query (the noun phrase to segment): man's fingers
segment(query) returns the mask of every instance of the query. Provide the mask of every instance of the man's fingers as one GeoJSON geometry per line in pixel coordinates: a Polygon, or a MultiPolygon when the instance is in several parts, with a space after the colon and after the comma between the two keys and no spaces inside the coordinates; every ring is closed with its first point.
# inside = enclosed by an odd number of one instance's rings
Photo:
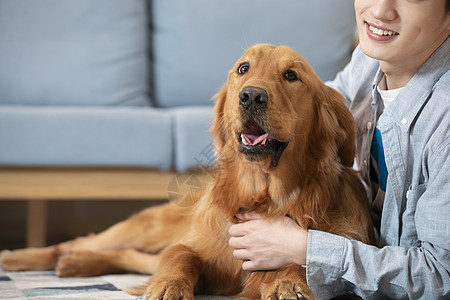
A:
{"type": "Polygon", "coordinates": [[[243,213],[239,213],[235,215],[236,217],[237,218],[242,221],[259,220],[260,220],[264,219],[263,215],[259,214],[255,212],[247,212],[243,213]]]}
{"type": "Polygon", "coordinates": [[[239,223],[241,224],[235,224],[230,227],[228,233],[233,237],[240,237],[245,235],[247,231],[244,223],[239,223]]]}
{"type": "Polygon", "coordinates": [[[259,269],[255,263],[256,262],[254,262],[250,260],[246,260],[248,261],[244,261],[242,265],[242,269],[245,271],[255,271],[259,270],[259,269]]]}
{"type": "Polygon", "coordinates": [[[243,238],[241,237],[234,237],[234,236],[229,239],[229,246],[232,248],[237,249],[241,249],[245,248],[243,238]]]}
{"type": "Polygon", "coordinates": [[[249,252],[245,249],[237,249],[233,251],[233,256],[237,259],[246,261],[250,259],[249,254],[249,252]]]}

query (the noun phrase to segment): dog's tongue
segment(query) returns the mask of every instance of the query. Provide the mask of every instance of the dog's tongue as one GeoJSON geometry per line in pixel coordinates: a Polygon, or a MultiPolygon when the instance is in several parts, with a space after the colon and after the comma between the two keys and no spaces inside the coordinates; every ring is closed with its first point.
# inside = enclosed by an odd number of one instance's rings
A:
{"type": "Polygon", "coordinates": [[[271,138],[268,133],[266,133],[254,120],[250,120],[252,121],[248,122],[246,130],[242,133],[242,137],[245,139],[245,143],[248,145],[255,146],[261,143],[266,139],[270,140],[271,138]]]}
{"type": "Polygon", "coordinates": [[[254,146],[257,145],[263,141],[267,138],[269,138],[269,134],[267,133],[266,133],[262,135],[247,134],[243,133],[243,137],[245,138],[247,144],[250,145],[254,146]]]}

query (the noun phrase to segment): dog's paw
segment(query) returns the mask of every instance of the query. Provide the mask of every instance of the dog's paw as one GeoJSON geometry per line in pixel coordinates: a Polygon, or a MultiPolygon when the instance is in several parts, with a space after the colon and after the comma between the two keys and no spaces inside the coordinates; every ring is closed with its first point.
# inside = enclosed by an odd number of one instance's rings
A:
{"type": "Polygon", "coordinates": [[[147,288],[147,285],[145,284],[142,285],[134,286],[126,289],[126,292],[132,295],[139,296],[145,295],[144,294],[147,288]]]}
{"type": "Polygon", "coordinates": [[[147,288],[143,296],[147,300],[184,300],[194,300],[194,293],[192,288],[190,288],[186,281],[181,279],[179,280],[162,279],[160,280],[152,280],[150,284],[147,288]]]}
{"type": "Polygon", "coordinates": [[[111,267],[107,260],[103,259],[103,258],[100,254],[90,251],[86,251],[74,251],[67,254],[61,257],[58,261],[56,268],[56,272],[59,277],[87,277],[100,275],[105,274],[111,272],[111,267]]]}
{"type": "Polygon", "coordinates": [[[292,300],[307,300],[314,299],[312,293],[305,283],[301,282],[296,282],[288,280],[279,279],[269,284],[264,284],[261,288],[262,299],[267,300],[292,300]]]}
{"type": "Polygon", "coordinates": [[[0,264],[4,271],[13,271],[36,270],[49,270],[54,268],[56,260],[53,252],[47,248],[28,248],[26,249],[21,249],[12,251],[6,250],[2,251],[0,255],[0,264]]]}
{"type": "Polygon", "coordinates": [[[18,255],[15,255],[13,251],[5,250],[0,253],[0,264],[5,271],[17,271],[24,270],[24,266],[25,267],[22,263],[22,261],[18,255]]]}

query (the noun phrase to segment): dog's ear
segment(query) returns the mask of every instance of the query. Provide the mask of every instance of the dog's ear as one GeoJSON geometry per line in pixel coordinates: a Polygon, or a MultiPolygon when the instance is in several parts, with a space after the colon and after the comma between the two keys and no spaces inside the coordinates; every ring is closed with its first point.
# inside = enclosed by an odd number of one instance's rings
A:
{"type": "Polygon", "coordinates": [[[327,140],[336,144],[337,148],[337,154],[344,166],[350,167],[354,164],[355,150],[355,128],[352,115],[345,105],[345,98],[337,91],[325,85],[322,85],[320,96],[321,98],[318,102],[318,125],[321,138],[327,141],[327,140]]]}
{"type": "Polygon", "coordinates": [[[215,146],[217,150],[221,150],[224,146],[226,142],[226,132],[224,126],[225,123],[224,118],[224,108],[227,95],[227,85],[225,84],[217,94],[212,98],[215,100],[214,117],[213,123],[211,128],[211,132],[214,136],[214,140],[215,146]]]}

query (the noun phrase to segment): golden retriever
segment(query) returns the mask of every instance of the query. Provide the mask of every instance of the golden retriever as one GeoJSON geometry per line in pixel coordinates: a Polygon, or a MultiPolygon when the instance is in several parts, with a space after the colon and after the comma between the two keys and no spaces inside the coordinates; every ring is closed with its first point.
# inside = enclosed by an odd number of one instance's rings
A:
{"type": "Polygon", "coordinates": [[[339,93],[323,84],[311,67],[303,58],[288,47],[259,44],[248,49],[228,74],[228,81],[216,96],[215,119],[211,129],[214,135],[218,167],[214,178],[204,194],[193,206],[185,208],[170,204],[147,209],[99,234],[83,237],[51,247],[6,251],[1,254],[1,264],[5,270],[46,269],[56,268],[58,276],[90,276],[108,273],[129,271],[153,274],[147,285],[130,289],[132,293],[140,294],[149,299],[194,299],[194,293],[232,296],[254,299],[304,298],[312,300],[313,296],[307,286],[304,266],[292,265],[274,271],[246,272],[241,269],[242,262],[233,257],[233,250],[228,245],[230,225],[239,220],[234,216],[239,212],[255,211],[271,219],[288,216],[304,228],[321,230],[369,243],[372,237],[372,225],[365,191],[356,173],[351,169],[355,152],[354,145],[355,131],[352,117],[344,104],[344,99],[339,93]]]}

